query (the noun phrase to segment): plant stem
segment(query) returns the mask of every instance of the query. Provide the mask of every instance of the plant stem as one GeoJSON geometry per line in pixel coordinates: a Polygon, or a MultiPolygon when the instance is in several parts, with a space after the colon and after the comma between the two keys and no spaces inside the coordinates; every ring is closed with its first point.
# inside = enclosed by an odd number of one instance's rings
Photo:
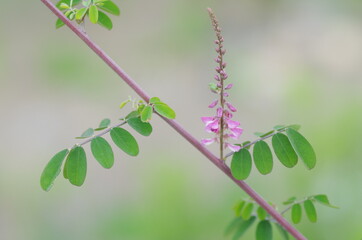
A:
{"type": "MultiPolygon", "coordinates": [[[[173,120],[160,116],[165,121],[197,149],[242,189],[262,207],[287,231],[298,240],[307,240],[304,236],[287,221],[271,206],[248,185],[243,181],[237,180],[233,177],[229,168],[225,165],[223,161],[218,158],[202,145],[199,141],[183,128],[180,124],[173,120]]],[[[144,100],[148,102],[150,97],[132,78],[125,73],[123,69],[116,64],[114,60],[109,57],[106,53],[68,19],[64,15],[61,11],[54,6],[55,5],[48,0],[40,0],[58,17],[78,36],[110,67],[144,100]]]]}
{"type": "Polygon", "coordinates": [[[114,128],[119,127],[127,123],[127,121],[123,121],[125,122],[122,122],[118,124],[111,127],[109,127],[104,131],[100,133],[89,138],[81,143],[75,145],[77,146],[81,146],[86,144],[92,141],[94,138],[103,136],[104,135],[109,132],[114,128]]]}
{"type": "MultiPolygon", "coordinates": [[[[240,150],[248,147],[255,144],[260,141],[264,140],[273,136],[277,134],[278,133],[280,133],[286,131],[287,128],[284,128],[280,130],[263,137],[255,140],[254,141],[244,145],[240,148],[240,150]]],[[[233,155],[236,152],[231,152],[225,155],[225,159],[233,155]]]]}

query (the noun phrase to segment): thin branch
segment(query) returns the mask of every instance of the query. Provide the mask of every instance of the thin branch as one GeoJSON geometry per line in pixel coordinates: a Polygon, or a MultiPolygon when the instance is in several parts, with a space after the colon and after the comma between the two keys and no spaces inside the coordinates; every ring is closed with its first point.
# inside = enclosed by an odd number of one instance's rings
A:
{"type": "Polygon", "coordinates": [[[298,201],[292,203],[282,211],[281,210],[280,214],[283,215],[289,210],[294,206],[292,205],[299,204],[300,204],[308,200],[310,198],[305,198],[305,199],[298,201]]]}
{"type": "MultiPolygon", "coordinates": [[[[287,127],[285,128],[284,128],[280,130],[268,135],[255,140],[254,141],[244,145],[240,148],[240,150],[248,147],[255,144],[260,141],[264,140],[273,136],[277,134],[278,133],[280,133],[286,131],[287,127]]],[[[231,152],[229,153],[224,157],[227,158],[233,155],[236,152],[231,152]]]]}
{"type": "Polygon", "coordinates": [[[94,138],[103,136],[104,135],[109,132],[114,128],[119,127],[127,123],[127,121],[123,121],[125,122],[122,122],[118,124],[111,127],[109,127],[104,131],[100,133],[89,138],[81,143],[75,145],[77,146],[81,146],[86,144],[92,141],[94,138]]]}
{"type": "MultiPolygon", "coordinates": [[[[221,160],[204,147],[199,141],[188,132],[178,123],[174,120],[169,119],[159,116],[165,121],[190,143],[197,149],[241,188],[273,217],[282,226],[294,237],[299,240],[307,240],[304,236],[287,221],[271,206],[249,186],[243,181],[236,180],[232,175],[230,169],[225,164],[223,160],[221,160]]],[[[107,54],[86,35],[68,19],[64,15],[61,11],[54,6],[55,5],[48,0],[40,0],[58,17],[78,36],[110,67],[144,100],[148,102],[150,97],[129,75],[125,73],[123,69],[116,64],[114,60],[110,58],[107,54]]]]}

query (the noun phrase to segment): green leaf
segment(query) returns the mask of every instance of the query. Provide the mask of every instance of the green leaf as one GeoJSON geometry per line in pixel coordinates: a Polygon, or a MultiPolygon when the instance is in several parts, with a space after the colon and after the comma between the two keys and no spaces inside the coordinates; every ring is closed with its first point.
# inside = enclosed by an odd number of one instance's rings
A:
{"type": "Polygon", "coordinates": [[[242,149],[239,151],[234,153],[232,158],[231,165],[231,171],[234,178],[240,180],[245,180],[250,174],[252,166],[252,158],[248,150],[246,149],[242,149]]]}
{"type": "Polygon", "coordinates": [[[288,137],[294,149],[298,155],[302,160],[304,162],[308,169],[312,169],[315,167],[316,161],[316,156],[314,150],[309,142],[298,132],[293,129],[289,128],[286,131],[288,137]]]}
{"type": "Polygon", "coordinates": [[[279,131],[285,128],[285,125],[277,125],[273,127],[274,130],[279,131]]]}
{"type": "Polygon", "coordinates": [[[115,144],[122,150],[126,153],[131,156],[137,156],[139,152],[139,149],[138,144],[135,138],[126,130],[122,128],[116,127],[118,128],[113,128],[110,132],[111,137],[115,144]]]}
{"type": "Polygon", "coordinates": [[[256,240],[272,240],[273,236],[272,229],[272,227],[269,221],[267,220],[263,220],[258,223],[256,231],[256,240]]]}
{"type": "Polygon", "coordinates": [[[302,125],[296,124],[291,124],[293,125],[289,125],[285,128],[290,128],[296,130],[296,131],[300,130],[301,126],[302,125]]]}
{"type": "Polygon", "coordinates": [[[254,206],[254,204],[252,203],[247,203],[245,207],[243,209],[241,213],[241,217],[245,220],[248,220],[251,216],[254,206]]]}
{"type": "Polygon", "coordinates": [[[121,103],[119,107],[120,107],[121,110],[124,106],[125,106],[130,102],[129,98],[128,100],[126,100],[122,102],[121,103]]]}
{"type": "MultiPolygon", "coordinates": [[[[246,141],[242,143],[242,146],[245,146],[251,143],[251,141],[246,141]]],[[[251,146],[251,145],[248,146],[244,148],[247,149],[249,150],[251,146]]]]}
{"type": "Polygon", "coordinates": [[[111,168],[113,166],[114,162],[114,155],[111,147],[107,141],[104,138],[100,137],[95,137],[91,142],[91,149],[92,153],[95,158],[100,164],[102,166],[107,169],[111,168]]]}
{"type": "Polygon", "coordinates": [[[83,18],[87,12],[88,9],[86,8],[82,8],[78,10],[77,10],[75,18],[77,19],[75,20],[79,20],[83,19],[83,18]]]}
{"type": "Polygon", "coordinates": [[[302,208],[300,204],[294,204],[291,209],[291,215],[292,221],[294,224],[298,224],[301,220],[302,214],[302,208]]]}
{"type": "Polygon", "coordinates": [[[292,203],[294,203],[297,198],[295,197],[290,197],[289,199],[282,203],[285,205],[288,205],[292,203]]]}
{"type": "Polygon", "coordinates": [[[60,6],[61,9],[68,9],[71,7],[69,5],[65,3],[61,3],[60,6]]]}
{"type": "Polygon", "coordinates": [[[103,4],[98,6],[98,7],[103,10],[114,15],[119,16],[120,14],[120,10],[116,4],[114,2],[110,1],[105,1],[101,3],[103,4]]]}
{"type": "Polygon", "coordinates": [[[275,224],[275,225],[279,232],[283,240],[289,240],[289,236],[287,231],[280,225],[276,223],[275,224]]]}
{"type": "Polygon", "coordinates": [[[240,216],[241,214],[241,210],[242,212],[244,205],[245,207],[246,202],[243,200],[241,200],[241,201],[237,203],[234,207],[234,211],[236,216],[240,216]]]}
{"type": "Polygon", "coordinates": [[[98,15],[99,17],[97,6],[93,5],[89,7],[89,18],[92,23],[96,24],[98,21],[98,15]]]}
{"type": "Polygon", "coordinates": [[[264,133],[259,132],[255,132],[254,135],[255,135],[262,138],[263,137],[267,136],[275,132],[275,130],[271,130],[271,131],[264,133]]]}
{"type": "Polygon", "coordinates": [[[158,103],[154,105],[154,110],[162,116],[171,119],[175,119],[176,115],[173,109],[168,106],[167,104],[163,103],[158,103]]]}
{"type": "Polygon", "coordinates": [[[329,207],[336,208],[340,208],[336,206],[330,204],[328,197],[324,194],[320,194],[318,195],[312,196],[314,200],[318,201],[317,202],[329,207]]]}
{"type": "Polygon", "coordinates": [[[152,126],[150,123],[144,122],[138,117],[136,118],[131,118],[127,120],[127,123],[135,130],[139,133],[144,136],[149,136],[152,132],[152,126]]]}
{"type": "Polygon", "coordinates": [[[86,176],[87,168],[87,164],[86,155],[84,150],[82,147],[78,146],[78,147],[73,148],[68,155],[65,166],[66,168],[66,175],[70,182],[72,184],[76,186],[80,186],[84,183],[86,176]]]}
{"type": "Polygon", "coordinates": [[[96,131],[104,130],[105,129],[109,126],[111,122],[110,119],[106,118],[107,119],[103,119],[100,123],[98,128],[94,129],[96,131]]]}
{"type": "Polygon", "coordinates": [[[84,132],[83,133],[80,137],[76,137],[76,139],[79,139],[88,138],[92,136],[93,136],[94,132],[94,129],[90,128],[89,128],[84,132]]]}
{"type": "Polygon", "coordinates": [[[254,162],[259,172],[264,175],[269,173],[272,171],[273,167],[273,162],[272,153],[267,143],[263,141],[258,141],[254,146],[253,152],[254,162]]]}
{"type": "Polygon", "coordinates": [[[265,220],[265,219],[267,215],[267,213],[265,209],[259,206],[257,210],[257,214],[259,219],[261,220],[265,220]]]}
{"type": "Polygon", "coordinates": [[[160,99],[157,97],[152,97],[151,99],[150,97],[149,103],[151,104],[162,103],[160,99]]]}
{"type": "Polygon", "coordinates": [[[298,157],[293,148],[287,136],[281,133],[276,133],[272,138],[272,145],[275,153],[277,157],[283,165],[289,168],[290,168],[294,167],[297,163],[298,161],[298,157]]]}
{"type": "Polygon", "coordinates": [[[310,200],[306,200],[304,203],[304,208],[307,216],[310,221],[314,223],[315,222],[317,221],[317,215],[315,207],[312,201],[310,200]]]}
{"type": "Polygon", "coordinates": [[[58,18],[55,25],[56,25],[56,29],[57,29],[65,25],[63,21],[62,20],[58,18]]]}
{"type": "Polygon", "coordinates": [[[111,30],[113,28],[113,24],[111,19],[106,14],[101,11],[98,11],[98,24],[103,27],[109,30],[111,30]]]}
{"type": "MultiPolygon", "coordinates": [[[[61,0],[57,2],[56,7],[59,8],[60,8],[62,3],[67,5],[70,6],[70,4],[71,0],[61,0]]],[[[79,4],[79,2],[80,4],[82,0],[73,0],[73,5],[72,5],[73,7],[79,4]]]]}
{"type": "Polygon", "coordinates": [[[141,121],[144,122],[149,122],[151,120],[152,116],[153,110],[151,106],[147,106],[142,110],[141,115],[141,121]]]}
{"type": "Polygon", "coordinates": [[[238,228],[232,239],[233,240],[237,240],[241,239],[241,238],[246,231],[250,228],[255,221],[256,217],[255,216],[251,216],[247,221],[242,221],[238,227],[238,228]]]}
{"type": "Polygon", "coordinates": [[[224,236],[228,236],[237,229],[238,226],[244,222],[244,221],[241,217],[237,217],[233,219],[226,228],[224,232],[224,236]]]}
{"type": "Polygon", "coordinates": [[[40,183],[41,186],[44,191],[49,191],[53,185],[53,183],[56,178],[59,174],[60,173],[62,164],[65,158],[68,153],[68,149],[64,149],[53,156],[44,169],[41,176],[40,183]]]}

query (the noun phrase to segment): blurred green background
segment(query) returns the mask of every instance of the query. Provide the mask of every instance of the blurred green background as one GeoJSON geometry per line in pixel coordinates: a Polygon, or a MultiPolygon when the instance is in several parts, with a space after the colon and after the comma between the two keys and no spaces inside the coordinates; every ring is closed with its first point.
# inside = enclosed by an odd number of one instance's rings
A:
{"type": "MultiPolygon", "coordinates": [[[[199,139],[210,136],[204,131],[200,117],[214,114],[206,107],[214,97],[208,90],[208,83],[213,79],[214,37],[205,7],[212,7],[220,21],[226,42],[229,79],[234,82],[231,100],[238,109],[235,119],[240,121],[245,131],[242,140],[254,139],[253,131],[266,131],[276,124],[298,123],[302,125],[301,131],[314,146],[318,156],[317,167],[309,172],[301,163],[294,169],[285,169],[278,161],[272,174],[264,177],[254,171],[247,183],[268,200],[278,203],[292,196],[302,197],[320,193],[327,194],[339,210],[318,206],[319,220],[315,225],[305,220],[296,226],[310,239],[362,239],[362,197],[362,163],[361,158],[362,110],[362,2],[355,0],[315,0],[295,1],[285,0],[193,1],[189,0],[117,1],[122,11],[121,17],[113,18],[115,27],[111,32],[97,26],[86,25],[89,35],[152,96],[158,96],[174,108],[179,122],[199,139]]],[[[233,216],[232,205],[245,194],[173,130],[157,117],[153,118],[154,132],[150,138],[138,137],[142,153],[135,159],[116,150],[116,165],[110,170],[104,170],[90,157],[86,183],[81,189],[71,185],[60,176],[50,193],[43,192],[39,185],[40,174],[48,160],[57,152],[77,142],[74,138],[87,128],[96,126],[102,118],[108,117],[115,121],[127,112],[118,109],[118,104],[129,96],[137,96],[116,75],[67,28],[55,31],[54,24],[56,17],[39,1],[0,1],[2,8],[0,16],[0,124],[2,128],[0,140],[0,238],[4,240],[61,240],[65,239],[104,240],[182,239],[209,240],[225,239],[222,232],[233,216]]],[[[254,231],[250,231],[243,239],[254,239],[254,231]]]]}

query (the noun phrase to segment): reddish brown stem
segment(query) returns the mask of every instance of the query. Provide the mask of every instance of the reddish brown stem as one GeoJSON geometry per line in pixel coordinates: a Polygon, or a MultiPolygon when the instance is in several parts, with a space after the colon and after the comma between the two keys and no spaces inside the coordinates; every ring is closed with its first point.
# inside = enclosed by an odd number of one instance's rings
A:
{"type": "MultiPolygon", "coordinates": [[[[175,120],[167,119],[161,116],[163,119],[181,135],[197,149],[241,188],[273,217],[287,231],[298,240],[307,240],[304,236],[287,221],[269,204],[250,187],[243,181],[236,180],[232,175],[230,170],[224,163],[224,161],[219,159],[201,144],[200,141],[195,138],[178,123],[175,120]]],[[[128,75],[97,45],[84,33],[75,25],[70,20],[66,18],[64,14],[51,3],[50,0],[40,0],[58,17],[78,36],[110,67],[143,99],[148,102],[150,97],[146,92],[142,90],[140,86],[128,75]]]]}

